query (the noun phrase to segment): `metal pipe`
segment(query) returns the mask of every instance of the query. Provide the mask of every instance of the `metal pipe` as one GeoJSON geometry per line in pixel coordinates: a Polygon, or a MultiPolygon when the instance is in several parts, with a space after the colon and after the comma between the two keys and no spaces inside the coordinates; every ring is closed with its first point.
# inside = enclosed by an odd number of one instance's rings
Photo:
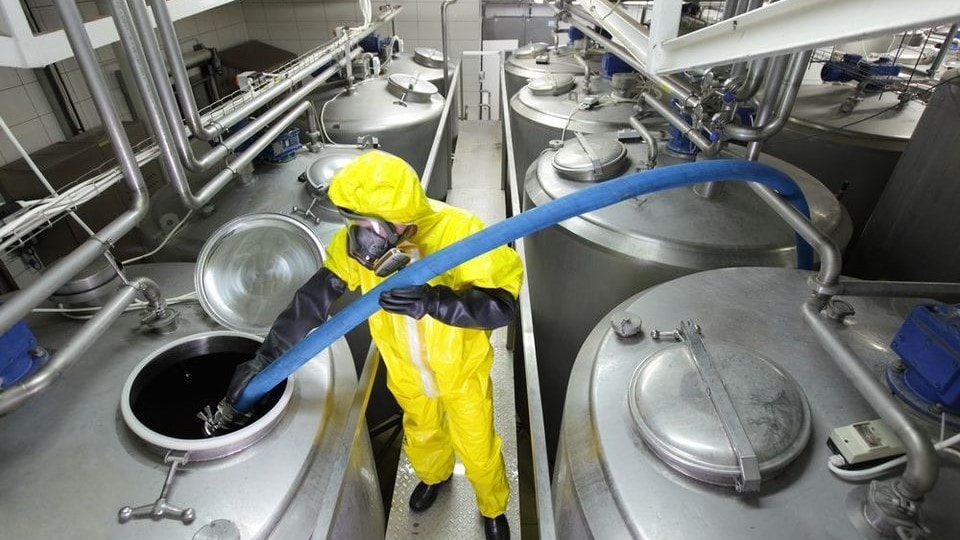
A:
{"type": "Polygon", "coordinates": [[[449,140],[451,135],[447,133],[451,106],[454,100],[452,98],[457,90],[458,82],[458,78],[461,71],[462,61],[456,66],[450,88],[448,89],[437,130],[434,137],[425,167],[421,174],[421,183],[426,191],[430,183],[442,142],[445,136],[449,140]]]}
{"type": "Polygon", "coordinates": [[[836,329],[841,324],[821,316],[821,305],[815,297],[804,302],[803,309],[804,317],[817,339],[854,386],[902,441],[906,449],[907,461],[906,468],[894,488],[902,495],[913,500],[919,500],[935,486],[939,471],[938,458],[933,445],[927,436],[914,426],[909,417],[896,402],[889,391],[874,374],[841,339],[836,329]]]}
{"type": "MultiPolygon", "coordinates": [[[[286,73],[283,79],[264,90],[258,90],[256,96],[251,99],[249,93],[238,96],[236,99],[201,117],[189,86],[189,80],[184,85],[176,81],[175,88],[188,126],[193,134],[199,138],[207,140],[220,136],[224,130],[292,88],[295,84],[308,77],[312,72],[333,60],[343,45],[343,38],[337,38],[301,58],[316,56],[293,72],[286,73]]],[[[172,71],[185,77],[185,71],[180,68],[182,61],[179,52],[179,45],[174,26],[164,1],[151,0],[151,5],[166,55],[172,71]]],[[[377,19],[369,26],[348,34],[347,40],[353,47],[362,39],[373,32],[384,23],[391,21],[403,10],[402,6],[390,6],[389,9],[382,9],[377,19]]]]}
{"type": "Polygon", "coordinates": [[[649,168],[655,168],[657,161],[659,152],[659,148],[657,140],[652,135],[645,125],[641,121],[638,117],[634,116],[629,119],[630,125],[636,130],[647,145],[648,149],[648,157],[647,159],[649,168]]]}
{"type": "Polygon", "coordinates": [[[129,12],[132,16],[135,28],[140,37],[143,53],[153,79],[155,88],[162,106],[162,111],[176,150],[182,164],[191,172],[204,172],[222,161],[234,150],[291,107],[303,100],[311,92],[337,73],[340,65],[347,63],[359,54],[360,50],[356,49],[350,53],[349,60],[342,58],[333,66],[325,70],[304,84],[300,88],[225,140],[221,141],[199,159],[195,155],[189,140],[185,132],[174,92],[170,87],[160,48],[152,29],[147,12],[141,0],[127,0],[129,12]]]}
{"type": "Polygon", "coordinates": [[[63,348],[59,350],[35,373],[0,392],[0,417],[16,409],[29,399],[47,389],[78,359],[86,352],[89,348],[116,320],[133,301],[138,291],[135,282],[124,286],[86,323],[72,336],[63,348]]]}
{"type": "MultiPolygon", "coordinates": [[[[546,540],[554,540],[556,536],[547,452],[537,357],[533,328],[533,318],[529,290],[528,273],[524,272],[523,281],[518,299],[520,307],[520,327],[528,408],[530,438],[539,538],[546,540]]],[[[500,53],[500,86],[501,114],[504,130],[503,144],[505,148],[507,179],[513,215],[521,213],[515,163],[515,156],[510,115],[505,109],[510,97],[507,91],[505,69],[505,53],[500,53]]],[[[515,241],[514,246],[524,266],[526,267],[524,238],[520,238],[515,241]]]]}
{"type": "Polygon", "coordinates": [[[741,0],[727,0],[724,4],[724,8],[722,16],[723,20],[729,19],[736,15],[741,0]]]}
{"type": "Polygon", "coordinates": [[[663,117],[671,124],[679,130],[697,146],[705,156],[710,157],[715,156],[720,150],[722,146],[722,140],[718,138],[717,140],[711,141],[698,130],[692,126],[681,116],[675,111],[655,97],[645,92],[641,94],[645,104],[654,110],[663,117]]]}
{"type": "Polygon", "coordinates": [[[840,279],[838,295],[859,296],[892,297],[933,298],[947,302],[960,302],[960,283],[918,282],[872,281],[865,281],[840,279]]]}
{"type": "Polygon", "coordinates": [[[33,283],[12,297],[0,307],[0,333],[5,332],[84,268],[108,250],[112,245],[133,228],[147,215],[149,207],[149,195],[121,122],[114,109],[111,95],[100,71],[99,59],[94,51],[75,3],[69,0],[56,0],[55,4],[61,17],[66,35],[80,67],[96,107],[116,153],[117,162],[133,200],[130,208],[100,230],[75,250],[52,265],[33,283]]]}
{"type": "MultiPolygon", "coordinates": [[[[667,92],[679,100],[684,107],[696,107],[700,105],[700,98],[693,94],[693,90],[684,83],[670,76],[662,76],[648,71],[644,63],[620,45],[605,37],[587,26],[597,24],[587,14],[579,17],[585,24],[577,24],[578,29],[609,51],[615,54],[653,83],[659,88],[667,92]]],[[[573,13],[577,8],[571,7],[566,19],[571,23],[570,18],[574,17],[573,13]]]]}
{"type": "Polygon", "coordinates": [[[940,47],[936,56],[930,66],[925,73],[928,77],[933,77],[942,64],[949,50],[949,46],[956,37],[957,32],[960,27],[960,23],[954,23],[951,26],[946,37],[940,47]]]}
{"type": "MultiPolygon", "coordinates": [[[[446,84],[449,79],[448,58],[447,15],[447,10],[449,6],[458,2],[458,0],[444,0],[441,5],[441,44],[443,59],[443,70],[444,84],[446,84]]],[[[462,56],[460,62],[462,64],[462,56]]]]}
{"type": "Polygon", "coordinates": [[[751,62],[744,83],[736,93],[737,102],[744,102],[748,101],[754,97],[759,89],[764,79],[764,75],[769,65],[769,58],[762,58],[751,62]]]}
{"type": "MultiPolygon", "coordinates": [[[[780,94],[776,112],[773,120],[756,126],[745,126],[729,123],[724,126],[724,133],[731,138],[747,142],[762,140],[766,139],[779,132],[788,120],[803,80],[812,51],[805,51],[794,54],[791,63],[789,75],[783,79],[780,88],[780,94]]],[[[775,70],[771,69],[771,81],[776,81],[775,70]]]]}

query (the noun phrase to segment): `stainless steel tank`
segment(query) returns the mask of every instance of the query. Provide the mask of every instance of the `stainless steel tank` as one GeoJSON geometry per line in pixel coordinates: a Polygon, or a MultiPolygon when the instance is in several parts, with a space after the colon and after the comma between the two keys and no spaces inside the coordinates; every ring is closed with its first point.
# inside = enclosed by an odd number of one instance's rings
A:
{"type": "MultiPolygon", "coordinates": [[[[211,439],[199,438],[200,422],[193,408],[223,392],[236,363],[250,357],[260,338],[219,328],[196,304],[179,304],[180,327],[168,334],[144,333],[136,310],[125,314],[50,389],[0,420],[0,481],[4,485],[5,502],[0,508],[4,538],[126,538],[130,539],[308,537],[382,538],[385,521],[369,439],[363,433],[351,450],[343,484],[336,478],[334,461],[358,382],[345,340],[338,341],[295,374],[261,418],[243,430],[211,439]],[[173,476],[167,503],[183,511],[164,519],[131,519],[132,507],[155,504],[172,459],[181,459],[186,452],[186,461],[173,476]],[[315,530],[322,494],[341,490],[331,530],[315,530]]],[[[153,276],[169,298],[193,290],[193,264],[165,263],[130,269],[133,275],[153,276]]],[[[81,323],[47,313],[28,319],[40,341],[53,349],[62,348],[81,323]]]]}
{"type": "MultiPolygon", "coordinates": [[[[545,43],[530,43],[515,50],[507,57],[504,68],[506,73],[507,94],[511,97],[531,80],[550,74],[583,74],[584,68],[574,57],[578,52],[573,46],[563,46],[557,47],[549,46],[545,43]]],[[[599,71],[599,53],[594,51],[587,54],[586,61],[593,71],[599,71]]]]}
{"type": "Polygon", "coordinates": [[[857,84],[824,82],[820,80],[820,64],[812,64],[808,69],[789,121],[782,131],[763,145],[764,151],[789,162],[813,174],[838,196],[851,215],[856,236],[863,229],[908,142],[926,106],[912,99],[901,108],[897,94],[889,91],[865,95],[850,114],[840,113],[841,104],[853,94],[857,84]]]}
{"type": "Polygon", "coordinates": [[[637,98],[634,92],[637,79],[633,75],[619,74],[610,80],[594,77],[588,82],[585,77],[563,74],[542,77],[531,81],[510,98],[510,108],[513,120],[513,135],[518,179],[522,178],[529,167],[552,141],[565,139],[575,133],[597,133],[614,131],[629,127],[629,118],[638,112],[637,98]]]}
{"type": "MultiPolygon", "coordinates": [[[[355,144],[360,136],[376,136],[382,149],[405,159],[421,177],[425,168],[444,105],[444,100],[436,86],[411,74],[394,73],[383,77],[362,81],[354,85],[353,89],[340,92],[321,106],[321,121],[326,135],[336,143],[355,144]]],[[[450,183],[444,174],[433,177],[427,194],[434,199],[444,199],[450,183]]]]}
{"type": "Polygon", "coordinates": [[[960,123],[960,71],[953,70],[953,78],[948,78],[935,90],[915,133],[881,197],[874,213],[862,234],[853,244],[845,271],[858,277],[924,281],[960,281],[960,244],[957,240],[957,232],[960,228],[960,184],[957,180],[960,175],[960,123]]]}
{"type": "MultiPolygon", "coordinates": [[[[554,449],[566,385],[579,346],[601,316],[634,292],[684,275],[708,269],[733,266],[796,267],[794,232],[743,183],[725,183],[719,196],[706,201],[689,188],[678,188],[633,199],[566,221],[528,237],[526,245],[532,307],[538,357],[542,357],[540,377],[543,393],[548,449],[554,449]]],[[[547,150],[528,171],[525,186],[525,209],[537,206],[601,181],[647,167],[647,146],[639,142],[619,143],[616,132],[582,136],[591,149],[587,153],[578,139],[568,140],[560,151],[547,150]]],[[[760,160],[785,172],[799,184],[809,204],[814,224],[844,247],[852,234],[849,217],[830,192],[811,175],[783,161],[764,155],[760,160]]],[[[685,161],[661,149],[657,166],[665,166],[685,161]]],[[[742,156],[742,150],[733,146],[723,157],[742,156]]]]}
{"type": "MultiPolygon", "coordinates": [[[[728,268],[689,275],[652,288],[628,298],[609,314],[600,317],[581,348],[570,379],[553,487],[557,538],[797,538],[870,538],[858,504],[866,487],[844,482],[829,472],[827,437],[832,429],[879,416],[835,365],[804,322],[801,305],[810,295],[807,271],[772,268],[728,268]],[[700,324],[703,344],[712,356],[760,460],[761,479],[759,495],[738,496],[728,482],[730,470],[739,468],[684,344],[650,339],[651,329],[673,330],[684,319],[700,324]],[[614,333],[609,316],[625,311],[642,324],[647,335],[623,339],[614,333]],[[701,460],[701,470],[685,468],[666,452],[670,449],[689,449],[686,459],[701,460]]],[[[844,297],[856,312],[840,330],[841,337],[877,375],[900,359],[888,346],[915,300],[844,297]]],[[[923,514],[935,538],[953,538],[960,525],[955,503],[960,493],[960,469],[943,459],[936,488],[924,497],[923,514]]],[[[915,423],[939,438],[939,424],[915,416],[915,423]]]]}
{"type": "MultiPolygon", "coordinates": [[[[281,163],[258,163],[251,174],[241,176],[223,188],[204,209],[198,210],[171,239],[155,258],[162,261],[191,262],[196,260],[202,248],[214,231],[238,216],[264,212],[288,214],[297,217],[309,225],[324,244],[328,244],[334,232],[343,226],[343,221],[332,204],[325,196],[325,189],[336,172],[363,151],[355,148],[325,147],[317,151],[300,151],[292,161],[281,163]]],[[[153,205],[164,209],[159,212],[166,228],[170,228],[186,214],[186,210],[172,193],[164,193],[160,201],[154,196],[153,205]]]]}
{"type": "MultiPolygon", "coordinates": [[[[436,49],[427,47],[416,47],[413,52],[404,52],[396,53],[386,62],[382,66],[383,73],[388,75],[396,73],[414,75],[436,86],[444,96],[446,87],[443,77],[443,57],[442,52],[436,49]]],[[[455,62],[449,61],[448,66],[451,75],[456,66],[455,62]]]]}

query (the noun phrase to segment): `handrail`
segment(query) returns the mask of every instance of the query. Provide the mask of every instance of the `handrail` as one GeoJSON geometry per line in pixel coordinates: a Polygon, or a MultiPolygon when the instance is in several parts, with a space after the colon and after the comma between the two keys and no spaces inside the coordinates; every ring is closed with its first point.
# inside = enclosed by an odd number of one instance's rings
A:
{"type": "MultiPolygon", "coordinates": [[[[544,540],[553,540],[556,536],[550,477],[536,349],[533,326],[533,319],[529,288],[528,272],[524,272],[522,285],[519,296],[520,312],[520,337],[523,345],[524,365],[533,469],[539,537],[544,540]]],[[[507,164],[507,183],[509,187],[512,215],[520,214],[521,210],[515,164],[516,160],[512,137],[512,127],[510,115],[508,110],[509,98],[506,85],[505,62],[505,54],[500,52],[500,114],[504,129],[504,139],[501,143],[506,150],[507,164]]],[[[514,241],[514,246],[525,268],[527,268],[524,241],[523,237],[514,241]]]]}
{"type": "MultiPolygon", "coordinates": [[[[434,137],[425,167],[421,174],[421,182],[426,193],[434,174],[433,173],[442,143],[446,139],[448,143],[452,143],[452,139],[448,129],[448,123],[450,123],[450,111],[455,100],[453,98],[458,86],[458,79],[461,72],[462,58],[454,70],[454,75],[450,83],[447,87],[447,93],[436,133],[434,137]]],[[[449,167],[447,167],[447,177],[449,178],[450,172],[449,167]]],[[[448,152],[448,158],[445,163],[449,163],[449,154],[452,152],[448,152]]]]}

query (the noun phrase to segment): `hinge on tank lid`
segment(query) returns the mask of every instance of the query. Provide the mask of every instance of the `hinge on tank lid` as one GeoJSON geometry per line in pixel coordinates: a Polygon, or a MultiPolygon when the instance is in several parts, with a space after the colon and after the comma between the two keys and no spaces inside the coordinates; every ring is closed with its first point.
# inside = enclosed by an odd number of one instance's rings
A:
{"type": "Polygon", "coordinates": [[[707,351],[700,333],[700,327],[689,320],[681,321],[681,326],[676,332],[678,339],[685,344],[693,359],[699,373],[707,388],[707,392],[736,457],[740,470],[740,476],[735,483],[736,490],[741,493],[759,493],[761,481],[758,458],[741,420],[735,408],[712,355],[707,351]]]}
{"type": "Polygon", "coordinates": [[[118,517],[120,524],[135,519],[149,518],[155,521],[159,521],[167,518],[180,520],[185,524],[191,523],[195,518],[195,512],[193,508],[180,508],[167,503],[167,498],[177,472],[179,468],[187,464],[189,457],[189,452],[179,452],[169,451],[163,461],[170,464],[160,495],[157,500],[152,503],[135,507],[125,506],[119,510],[118,517]]]}

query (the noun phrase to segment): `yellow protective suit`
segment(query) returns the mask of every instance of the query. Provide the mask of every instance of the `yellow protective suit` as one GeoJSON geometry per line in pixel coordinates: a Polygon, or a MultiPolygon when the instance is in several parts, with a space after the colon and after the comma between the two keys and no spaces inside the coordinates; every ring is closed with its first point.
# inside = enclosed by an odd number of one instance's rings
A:
{"type": "MultiPolygon", "coordinates": [[[[419,478],[428,485],[443,481],[452,474],[457,453],[474,488],[481,515],[492,518],[504,513],[509,492],[499,436],[494,432],[490,373],[494,356],[487,330],[452,327],[426,316],[419,320],[378,310],[369,320],[370,331],[387,367],[387,385],[404,411],[404,449],[419,478]]],[[[405,248],[422,258],[485,227],[481,221],[470,213],[427,198],[416,174],[402,159],[379,151],[369,151],[343,168],[332,180],[328,194],[333,203],[354,213],[377,216],[393,223],[416,224],[417,230],[405,248]]],[[[477,257],[429,281],[430,285],[444,285],[456,290],[475,287],[504,289],[516,297],[521,286],[522,266],[516,252],[505,246],[477,257]]],[[[359,288],[365,293],[384,281],[348,255],[346,228],[337,232],[330,243],[325,266],[345,281],[350,289],[359,288]]]]}

